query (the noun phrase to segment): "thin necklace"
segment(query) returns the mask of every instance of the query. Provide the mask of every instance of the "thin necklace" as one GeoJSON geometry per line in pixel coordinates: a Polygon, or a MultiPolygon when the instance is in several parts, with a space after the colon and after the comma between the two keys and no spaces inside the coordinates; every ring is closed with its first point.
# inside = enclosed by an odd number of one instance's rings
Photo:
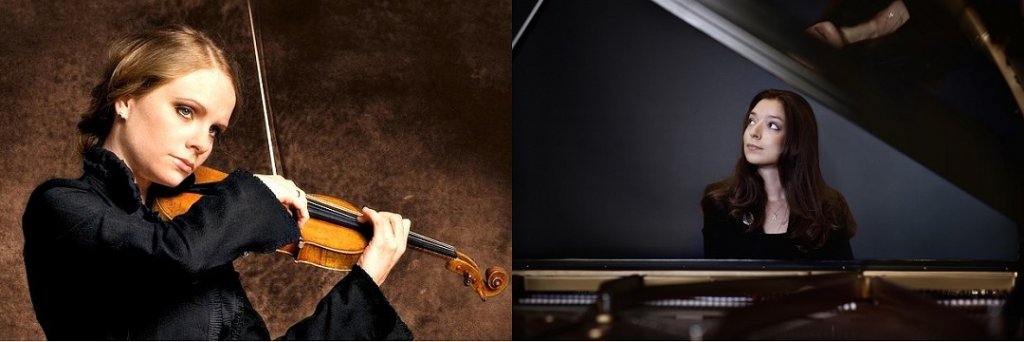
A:
{"type": "Polygon", "coordinates": [[[771,221],[772,222],[776,222],[778,218],[778,214],[784,206],[781,206],[775,210],[772,216],[771,221]]]}

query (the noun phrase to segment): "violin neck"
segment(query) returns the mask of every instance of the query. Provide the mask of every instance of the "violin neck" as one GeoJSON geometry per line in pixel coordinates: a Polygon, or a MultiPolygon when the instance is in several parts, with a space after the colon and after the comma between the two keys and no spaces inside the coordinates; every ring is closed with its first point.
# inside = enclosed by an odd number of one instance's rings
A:
{"type": "MultiPolygon", "coordinates": [[[[359,231],[368,240],[372,239],[373,235],[373,226],[369,223],[360,223],[357,219],[357,215],[331,204],[307,197],[308,203],[308,208],[311,218],[328,222],[359,231]]],[[[420,250],[435,253],[442,256],[452,258],[457,258],[458,256],[456,249],[450,245],[417,233],[410,231],[408,239],[408,245],[420,250]]]]}

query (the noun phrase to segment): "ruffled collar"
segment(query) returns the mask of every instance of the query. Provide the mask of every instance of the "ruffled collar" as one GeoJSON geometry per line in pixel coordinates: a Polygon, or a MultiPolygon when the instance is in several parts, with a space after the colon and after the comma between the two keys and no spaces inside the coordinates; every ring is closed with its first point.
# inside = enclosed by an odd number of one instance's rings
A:
{"type": "MultiPolygon", "coordinates": [[[[85,175],[94,177],[102,184],[111,200],[117,205],[129,213],[136,211],[142,206],[141,193],[134,179],[134,175],[122,159],[112,152],[102,147],[95,147],[86,152],[84,159],[84,169],[85,175]]],[[[181,189],[190,187],[194,182],[194,175],[190,175],[182,184],[173,189],[156,184],[150,186],[150,198],[176,193],[181,189]]]]}

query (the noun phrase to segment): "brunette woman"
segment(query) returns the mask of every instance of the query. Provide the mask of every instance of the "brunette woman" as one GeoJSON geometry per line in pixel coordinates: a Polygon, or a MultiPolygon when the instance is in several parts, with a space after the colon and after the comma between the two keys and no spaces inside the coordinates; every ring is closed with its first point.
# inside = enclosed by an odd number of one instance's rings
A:
{"type": "Polygon", "coordinates": [[[803,97],[790,91],[768,89],[757,94],[752,100],[745,115],[740,157],[730,178],[707,186],[701,203],[704,217],[704,249],[706,258],[755,259],[852,259],[853,255],[849,241],[856,231],[856,224],[843,196],[825,183],[820,171],[818,159],[818,138],[816,121],[811,107],[803,97]]]}

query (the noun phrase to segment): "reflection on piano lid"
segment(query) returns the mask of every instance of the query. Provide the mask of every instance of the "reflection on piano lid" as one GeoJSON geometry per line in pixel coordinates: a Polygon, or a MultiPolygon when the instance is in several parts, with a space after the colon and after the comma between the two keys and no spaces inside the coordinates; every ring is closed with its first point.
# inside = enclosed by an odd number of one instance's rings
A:
{"type": "Polygon", "coordinates": [[[1018,287],[1016,269],[1010,263],[955,263],[930,261],[904,262],[806,262],[798,263],[764,260],[730,261],[702,260],[649,260],[551,261],[519,261],[514,272],[513,337],[519,339],[715,339],[970,339],[1019,338],[1021,301],[1014,287],[1018,287]]]}

